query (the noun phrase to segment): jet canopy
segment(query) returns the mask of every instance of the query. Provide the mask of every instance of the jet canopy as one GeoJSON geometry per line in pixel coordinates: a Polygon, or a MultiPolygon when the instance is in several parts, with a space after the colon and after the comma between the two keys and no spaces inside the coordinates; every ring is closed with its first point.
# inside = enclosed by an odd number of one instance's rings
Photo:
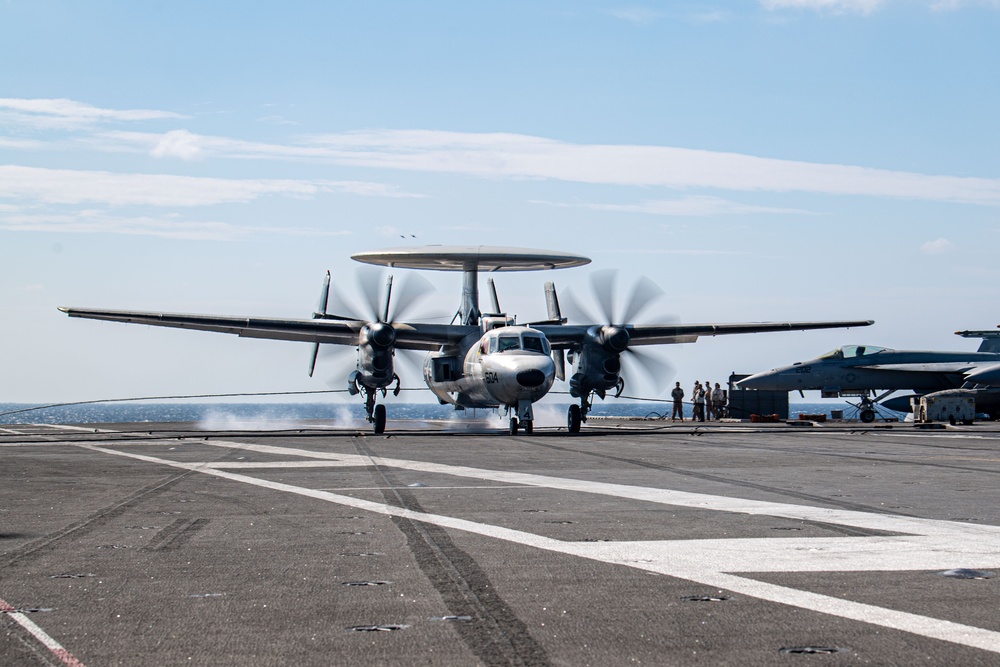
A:
{"type": "Polygon", "coordinates": [[[863,357],[890,351],[888,348],[868,345],[848,345],[836,349],[823,355],[819,358],[824,360],[833,359],[850,359],[859,357],[863,357]]]}

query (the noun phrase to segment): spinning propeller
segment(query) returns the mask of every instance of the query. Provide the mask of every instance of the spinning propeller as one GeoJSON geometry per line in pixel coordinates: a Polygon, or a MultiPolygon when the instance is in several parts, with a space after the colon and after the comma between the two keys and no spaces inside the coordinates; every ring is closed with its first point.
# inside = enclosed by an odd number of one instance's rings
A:
{"type": "MultiPolygon", "coordinates": [[[[597,317],[575,297],[571,289],[567,290],[563,303],[570,319],[579,322],[596,322],[600,325],[588,335],[588,342],[599,346],[612,355],[619,355],[632,377],[640,374],[650,381],[660,394],[665,388],[675,373],[673,366],[653,352],[629,346],[631,339],[627,329],[657,301],[664,296],[664,291],[645,275],[637,279],[623,302],[618,301],[617,283],[618,271],[614,269],[594,271],[590,276],[591,289],[598,309],[597,317]]],[[[606,372],[617,372],[614,356],[603,362],[606,372]]]]}
{"type": "MultiPolygon", "coordinates": [[[[396,292],[393,300],[393,276],[385,271],[374,267],[363,267],[356,272],[356,280],[362,299],[362,309],[352,306],[335,284],[331,285],[330,271],[326,273],[318,305],[313,315],[314,319],[350,320],[364,322],[368,340],[382,347],[392,347],[395,342],[395,333],[392,323],[404,317],[423,299],[436,289],[427,279],[415,273],[409,273],[402,279],[395,282],[396,292]],[[338,307],[344,309],[345,315],[333,315],[328,312],[332,292],[338,307]]],[[[309,375],[313,375],[319,353],[320,343],[315,343],[312,352],[309,375]]],[[[416,361],[405,356],[401,357],[412,366],[416,361]]]]}

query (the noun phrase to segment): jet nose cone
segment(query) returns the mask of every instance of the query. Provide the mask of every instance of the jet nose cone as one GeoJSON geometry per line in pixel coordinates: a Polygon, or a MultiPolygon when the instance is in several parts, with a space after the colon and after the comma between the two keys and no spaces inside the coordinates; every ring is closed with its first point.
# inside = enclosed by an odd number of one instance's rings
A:
{"type": "Polygon", "coordinates": [[[764,382],[764,378],[769,373],[757,373],[741,380],[736,383],[737,388],[742,389],[758,389],[764,382]]]}
{"type": "Polygon", "coordinates": [[[516,379],[519,385],[526,387],[533,388],[542,386],[546,380],[546,375],[542,370],[536,369],[531,369],[527,370],[522,370],[516,374],[516,379]]]}

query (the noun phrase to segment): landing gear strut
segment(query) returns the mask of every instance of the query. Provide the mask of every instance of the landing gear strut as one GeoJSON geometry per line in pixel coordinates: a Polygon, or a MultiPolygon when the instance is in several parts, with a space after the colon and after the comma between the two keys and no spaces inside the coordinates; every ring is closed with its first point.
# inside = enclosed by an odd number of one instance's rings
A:
{"type": "MultiPolygon", "coordinates": [[[[376,389],[370,389],[365,387],[366,401],[365,405],[366,413],[366,420],[373,424],[373,429],[375,434],[381,434],[384,432],[386,423],[386,408],[384,404],[376,404],[376,389]]],[[[383,397],[386,389],[382,389],[383,397]]]]}

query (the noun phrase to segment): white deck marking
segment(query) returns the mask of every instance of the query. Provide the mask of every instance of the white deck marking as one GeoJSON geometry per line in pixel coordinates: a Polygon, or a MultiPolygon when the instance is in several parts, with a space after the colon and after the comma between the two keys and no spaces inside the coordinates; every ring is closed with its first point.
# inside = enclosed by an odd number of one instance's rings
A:
{"type": "Polygon", "coordinates": [[[0,611],[19,624],[48,649],[52,654],[69,667],[86,667],[82,663],[58,642],[49,635],[23,613],[17,611],[8,603],[0,598],[0,611]]]}
{"type": "Polygon", "coordinates": [[[654,572],[779,603],[899,630],[931,638],[1000,653],[1000,633],[947,621],[845,600],[745,578],[734,573],[783,572],[926,571],[959,567],[1000,569],[1000,527],[751,500],[669,490],[403,460],[338,454],[209,440],[201,444],[332,461],[358,466],[374,464],[387,467],[573,492],[594,494],[705,510],[780,517],[867,528],[906,535],[864,537],[812,538],[758,538],[613,542],[607,543],[565,542],[535,534],[447,516],[412,511],[391,505],[232,473],[205,463],[180,462],[87,444],[76,445],[86,449],[189,470],[273,490],[286,492],[390,516],[397,516],[550,551],[654,572]]]}
{"type": "Polygon", "coordinates": [[[202,463],[201,465],[205,467],[219,469],[258,469],[281,468],[320,468],[359,467],[356,463],[340,461],[319,460],[314,461],[254,462],[214,462],[202,463]]]}

